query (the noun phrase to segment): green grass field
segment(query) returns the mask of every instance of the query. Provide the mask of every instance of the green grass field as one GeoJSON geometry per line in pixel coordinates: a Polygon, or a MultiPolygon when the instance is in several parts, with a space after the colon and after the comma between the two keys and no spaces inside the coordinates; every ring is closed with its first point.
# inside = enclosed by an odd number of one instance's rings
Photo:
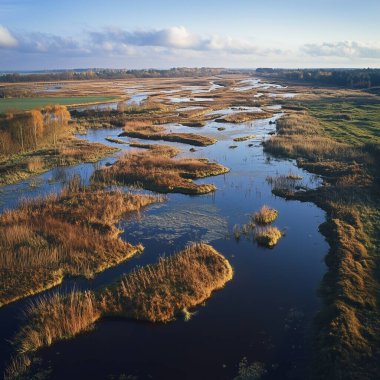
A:
{"type": "Polygon", "coordinates": [[[84,96],[82,97],[46,97],[24,98],[14,98],[0,99],[0,113],[13,110],[17,110],[21,111],[34,109],[43,107],[47,105],[57,104],[69,106],[69,105],[91,103],[97,103],[106,102],[119,99],[112,96],[84,96]]]}
{"type": "Polygon", "coordinates": [[[380,144],[380,99],[377,97],[363,95],[355,97],[342,97],[330,99],[326,99],[310,102],[305,102],[305,105],[313,116],[320,120],[323,124],[327,133],[336,140],[356,145],[371,143],[380,144]]]}

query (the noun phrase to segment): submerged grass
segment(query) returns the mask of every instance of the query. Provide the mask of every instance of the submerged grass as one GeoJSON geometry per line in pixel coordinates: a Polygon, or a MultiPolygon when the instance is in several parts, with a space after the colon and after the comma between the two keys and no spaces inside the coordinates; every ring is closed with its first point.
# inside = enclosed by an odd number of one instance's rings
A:
{"type": "Polygon", "coordinates": [[[164,200],[157,196],[125,194],[120,191],[110,191],[82,188],[76,178],[60,194],[25,201],[16,209],[4,212],[0,217],[0,306],[29,295],[37,293],[60,283],[65,276],[91,276],[125,260],[142,250],[142,246],[133,246],[119,238],[121,231],[114,225],[127,213],[136,212],[146,205],[164,200]]]}

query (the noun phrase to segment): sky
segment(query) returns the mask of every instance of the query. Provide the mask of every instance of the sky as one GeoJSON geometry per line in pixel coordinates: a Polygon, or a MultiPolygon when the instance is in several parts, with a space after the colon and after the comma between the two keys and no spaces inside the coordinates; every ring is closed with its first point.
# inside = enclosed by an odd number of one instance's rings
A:
{"type": "Polygon", "coordinates": [[[86,68],[90,67],[138,69],[142,68],[203,67],[254,68],[261,67],[380,67],[380,0],[197,0],[90,0],[0,0],[0,71],[86,68]]]}

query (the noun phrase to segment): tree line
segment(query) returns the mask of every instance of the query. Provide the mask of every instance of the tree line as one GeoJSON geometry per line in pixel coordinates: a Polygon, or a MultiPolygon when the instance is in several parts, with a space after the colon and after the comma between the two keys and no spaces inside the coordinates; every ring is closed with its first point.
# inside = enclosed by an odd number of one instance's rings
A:
{"type": "Polygon", "coordinates": [[[120,69],[96,69],[78,70],[51,72],[40,72],[23,74],[19,73],[4,73],[0,75],[0,82],[5,83],[28,82],[54,81],[73,80],[111,79],[149,78],[161,78],[181,77],[204,76],[211,76],[226,73],[231,71],[218,68],[189,68],[183,67],[181,68],[172,68],[167,70],[149,69],[136,70],[120,69]]]}
{"type": "Polygon", "coordinates": [[[21,153],[49,146],[56,147],[60,139],[69,135],[69,130],[68,125],[70,118],[70,114],[65,106],[55,105],[47,106],[41,110],[37,109],[20,113],[8,113],[0,115],[0,155],[7,155],[21,153]]]}
{"type": "Polygon", "coordinates": [[[380,69],[302,69],[284,69],[260,68],[255,71],[261,74],[268,74],[276,76],[280,78],[323,85],[332,85],[353,88],[367,88],[380,86],[380,69]]]}

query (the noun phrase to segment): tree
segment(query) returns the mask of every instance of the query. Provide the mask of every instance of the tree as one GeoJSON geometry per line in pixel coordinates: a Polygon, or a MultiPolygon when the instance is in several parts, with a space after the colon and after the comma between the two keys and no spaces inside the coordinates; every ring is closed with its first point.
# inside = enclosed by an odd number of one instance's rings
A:
{"type": "Polygon", "coordinates": [[[36,149],[38,146],[38,139],[40,139],[41,138],[43,134],[44,120],[43,116],[40,110],[32,110],[30,113],[31,120],[31,124],[33,129],[34,143],[36,149]]]}

